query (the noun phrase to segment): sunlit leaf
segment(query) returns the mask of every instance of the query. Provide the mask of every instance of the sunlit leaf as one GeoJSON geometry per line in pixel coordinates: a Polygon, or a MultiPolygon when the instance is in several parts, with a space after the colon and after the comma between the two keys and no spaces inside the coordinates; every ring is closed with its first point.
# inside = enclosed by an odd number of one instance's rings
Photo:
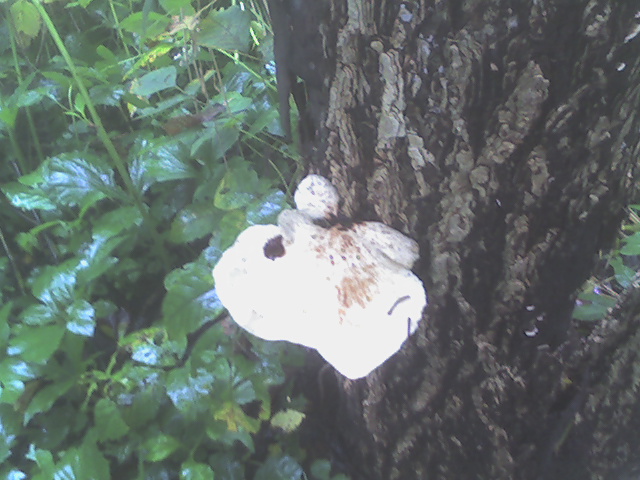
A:
{"type": "Polygon", "coordinates": [[[0,188],[7,198],[15,207],[26,210],[32,210],[36,209],[43,210],[54,210],[58,207],[38,188],[34,188],[15,182],[1,186],[0,188]]]}
{"type": "Polygon", "coordinates": [[[275,427],[279,428],[286,432],[291,432],[298,428],[304,419],[305,418],[305,414],[296,410],[291,409],[287,409],[276,413],[271,420],[271,425],[275,427]]]}
{"type": "Polygon", "coordinates": [[[51,159],[47,165],[44,176],[43,188],[46,193],[57,202],[71,206],[93,202],[105,197],[122,198],[122,191],[115,183],[113,170],[102,167],[94,158],[92,163],[78,155],[72,154],[66,154],[51,159]]]}
{"type": "Polygon", "coordinates": [[[85,300],[77,300],[66,309],[67,317],[67,329],[74,334],[88,337],[93,336],[95,328],[95,311],[92,305],[85,300]]]}
{"type": "Polygon", "coordinates": [[[36,7],[30,2],[26,0],[19,0],[11,6],[10,11],[14,27],[19,35],[22,45],[25,46],[29,44],[38,34],[41,27],[42,21],[36,7]]]}
{"type": "Polygon", "coordinates": [[[251,225],[273,223],[275,222],[279,213],[287,207],[286,197],[284,193],[280,191],[274,191],[265,198],[251,202],[247,207],[246,214],[246,222],[251,225]]]}
{"type": "Polygon", "coordinates": [[[201,369],[196,375],[190,375],[184,370],[178,369],[173,371],[168,375],[166,384],[167,394],[177,409],[186,414],[191,414],[192,417],[196,414],[204,412],[210,404],[210,396],[212,392],[214,382],[214,378],[212,374],[201,369]]]}

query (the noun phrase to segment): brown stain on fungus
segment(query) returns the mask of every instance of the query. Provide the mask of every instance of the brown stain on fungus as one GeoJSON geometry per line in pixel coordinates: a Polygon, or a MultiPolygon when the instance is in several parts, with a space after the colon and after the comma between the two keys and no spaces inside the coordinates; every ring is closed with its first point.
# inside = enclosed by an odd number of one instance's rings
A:
{"type": "Polygon", "coordinates": [[[271,260],[284,256],[286,252],[285,248],[283,244],[283,238],[281,234],[268,240],[265,244],[263,248],[263,252],[265,257],[271,260]]]}

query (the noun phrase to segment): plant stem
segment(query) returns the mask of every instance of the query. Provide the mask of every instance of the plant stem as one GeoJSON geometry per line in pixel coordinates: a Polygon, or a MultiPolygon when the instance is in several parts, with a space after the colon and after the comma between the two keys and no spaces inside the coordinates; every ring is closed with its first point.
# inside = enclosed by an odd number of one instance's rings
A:
{"type": "Polygon", "coordinates": [[[39,0],[31,0],[37,9],[53,40],[65,61],[89,112],[91,119],[95,126],[98,136],[103,144],[125,185],[126,189],[133,199],[149,228],[158,254],[167,270],[170,265],[162,240],[155,228],[155,224],[138,191],[134,186],[124,162],[118,153],[106,130],[87,90],[66,47],[50,17],[39,0]]]}

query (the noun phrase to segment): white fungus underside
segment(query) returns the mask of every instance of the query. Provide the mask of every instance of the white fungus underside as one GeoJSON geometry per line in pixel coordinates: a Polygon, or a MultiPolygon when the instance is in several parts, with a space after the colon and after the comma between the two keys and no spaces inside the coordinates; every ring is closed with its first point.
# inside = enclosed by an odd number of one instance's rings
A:
{"type": "Polygon", "coordinates": [[[416,329],[426,303],[426,295],[422,283],[409,269],[417,259],[417,243],[384,224],[373,222],[364,222],[345,229],[340,227],[324,228],[315,225],[308,215],[297,210],[286,210],[279,216],[278,225],[259,225],[250,227],[241,233],[232,247],[225,251],[213,271],[218,297],[237,323],[252,334],[267,340],[284,340],[314,348],[344,376],[353,379],[365,376],[396,352],[411,333],[416,329]],[[269,242],[282,245],[284,255],[265,257],[265,245],[269,242]]]}

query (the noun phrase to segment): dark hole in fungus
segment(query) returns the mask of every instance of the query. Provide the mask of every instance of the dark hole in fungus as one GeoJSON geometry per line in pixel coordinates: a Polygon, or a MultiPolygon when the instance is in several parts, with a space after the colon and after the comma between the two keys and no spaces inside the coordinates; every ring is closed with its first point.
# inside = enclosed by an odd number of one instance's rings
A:
{"type": "Polygon", "coordinates": [[[283,243],[283,238],[281,234],[268,240],[265,244],[263,248],[264,256],[270,260],[274,260],[285,255],[285,249],[283,243]]]}

